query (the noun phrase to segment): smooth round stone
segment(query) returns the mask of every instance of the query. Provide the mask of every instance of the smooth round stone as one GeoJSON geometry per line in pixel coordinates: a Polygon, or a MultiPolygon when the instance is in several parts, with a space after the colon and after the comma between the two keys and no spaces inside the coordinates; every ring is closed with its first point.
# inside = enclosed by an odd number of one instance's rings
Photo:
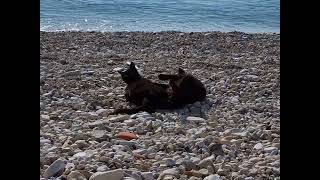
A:
{"type": "Polygon", "coordinates": [[[105,165],[101,166],[96,169],[98,172],[103,172],[109,170],[109,167],[105,165]]]}
{"type": "Polygon", "coordinates": [[[215,175],[210,175],[204,178],[204,180],[221,180],[220,176],[217,174],[213,174],[215,175]]]}
{"type": "Polygon", "coordinates": [[[51,144],[51,140],[47,139],[40,139],[40,145],[49,144],[51,144]]]}
{"type": "Polygon", "coordinates": [[[261,143],[257,143],[253,148],[257,150],[259,150],[263,148],[263,144],[261,143]]]}
{"type": "Polygon", "coordinates": [[[88,155],[87,154],[86,152],[81,152],[74,154],[73,157],[76,158],[84,158],[88,155]]]}
{"type": "Polygon", "coordinates": [[[125,120],[124,122],[126,125],[131,127],[135,125],[136,124],[136,120],[132,119],[128,119],[130,120],[125,120]]]}

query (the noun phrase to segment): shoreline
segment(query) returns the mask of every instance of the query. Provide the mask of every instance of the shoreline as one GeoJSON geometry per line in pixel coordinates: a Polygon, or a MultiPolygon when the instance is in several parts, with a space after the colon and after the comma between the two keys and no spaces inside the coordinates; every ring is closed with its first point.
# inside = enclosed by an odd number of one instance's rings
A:
{"type": "Polygon", "coordinates": [[[44,31],[40,30],[40,33],[148,33],[164,33],[168,32],[177,33],[189,33],[187,34],[194,33],[223,33],[227,34],[230,33],[234,33],[253,34],[259,34],[276,35],[280,35],[280,32],[252,32],[236,31],[191,31],[193,32],[186,31],[188,32],[182,31],[169,30],[165,31],[87,31],[77,30],[59,31],[44,31]]]}

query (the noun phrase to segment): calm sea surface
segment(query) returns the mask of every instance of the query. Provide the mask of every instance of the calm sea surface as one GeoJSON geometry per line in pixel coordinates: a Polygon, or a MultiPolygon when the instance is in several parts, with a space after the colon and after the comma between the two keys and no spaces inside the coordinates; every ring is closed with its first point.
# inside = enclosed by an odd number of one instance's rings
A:
{"type": "Polygon", "coordinates": [[[90,31],[165,31],[169,30],[189,32],[192,31],[240,31],[252,33],[253,32],[280,32],[280,0],[40,0],[40,30],[45,31],[67,31],[71,30],[90,31]]]}

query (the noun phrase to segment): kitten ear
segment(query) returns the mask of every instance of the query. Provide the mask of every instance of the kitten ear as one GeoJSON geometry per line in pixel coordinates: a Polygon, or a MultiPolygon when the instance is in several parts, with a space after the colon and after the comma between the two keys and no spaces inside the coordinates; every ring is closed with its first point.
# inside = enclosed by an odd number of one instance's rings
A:
{"type": "Polygon", "coordinates": [[[181,68],[179,68],[178,71],[179,74],[185,74],[185,71],[181,68]]]}
{"type": "Polygon", "coordinates": [[[130,64],[130,68],[135,68],[135,66],[134,62],[131,62],[130,64]]]}

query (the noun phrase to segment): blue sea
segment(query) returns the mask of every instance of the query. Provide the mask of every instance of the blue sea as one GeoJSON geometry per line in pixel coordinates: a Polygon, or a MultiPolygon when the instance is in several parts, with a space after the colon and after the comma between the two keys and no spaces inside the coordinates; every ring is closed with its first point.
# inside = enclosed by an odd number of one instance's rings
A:
{"type": "Polygon", "coordinates": [[[234,31],[240,31],[250,33],[259,33],[263,32],[270,33],[280,33],[280,0],[40,0],[40,30],[43,31],[135,31],[150,31],[154,32],[163,31],[176,31],[191,32],[214,31],[221,31],[225,32],[234,31]]]}

